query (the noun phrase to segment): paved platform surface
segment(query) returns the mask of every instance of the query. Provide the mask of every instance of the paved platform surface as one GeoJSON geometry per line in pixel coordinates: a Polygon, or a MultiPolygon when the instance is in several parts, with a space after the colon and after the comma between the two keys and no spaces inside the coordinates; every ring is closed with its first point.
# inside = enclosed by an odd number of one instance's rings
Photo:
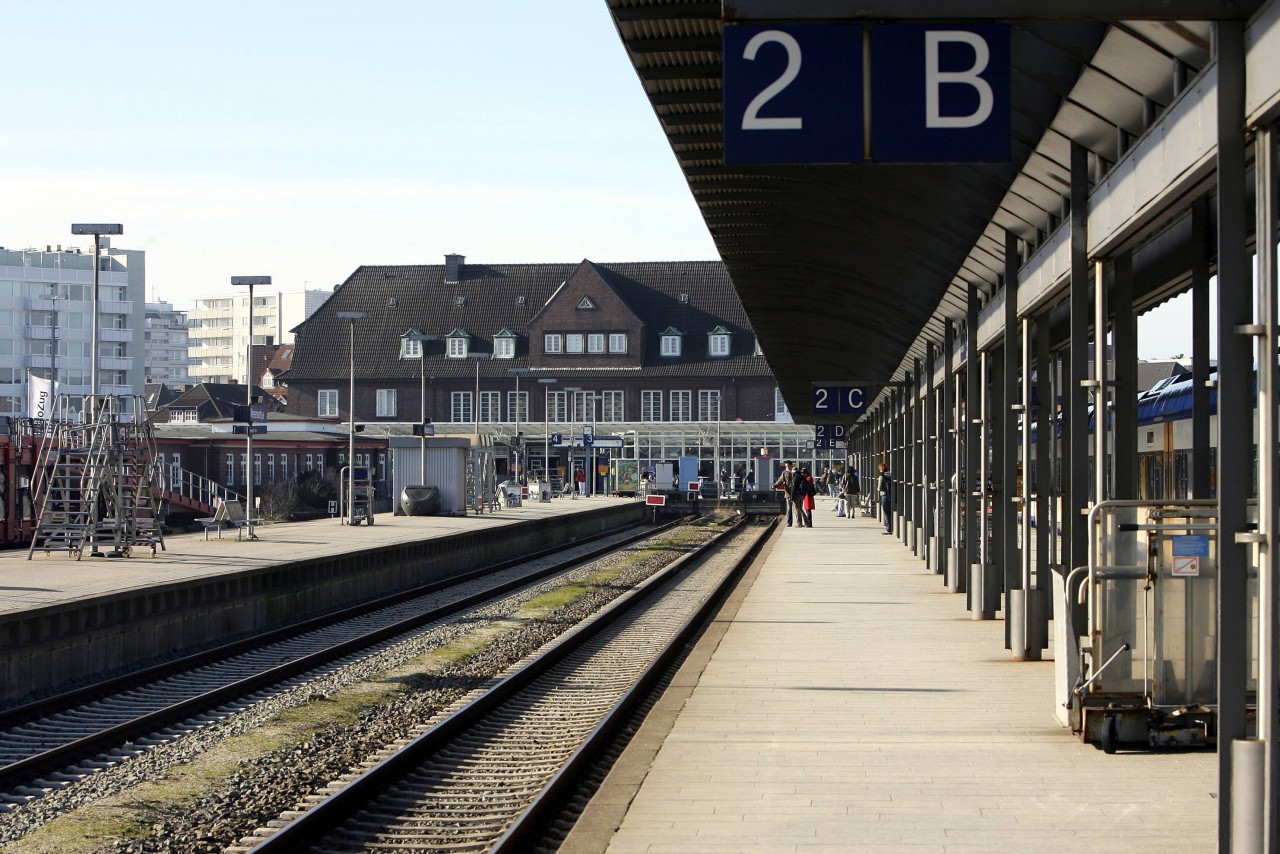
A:
{"type": "Polygon", "coordinates": [[[1059,728],[1053,717],[1052,662],[1012,663],[1003,647],[1003,623],[968,620],[961,596],[946,593],[937,577],[874,520],[836,518],[823,501],[812,529],[782,528],[734,607],[689,661],[660,708],[632,742],[638,754],[615,768],[568,851],[649,852],[984,852],[1210,852],[1216,849],[1216,755],[1206,752],[1105,754],[1059,728]],[[626,816],[608,823],[609,809],[626,816]]]}
{"type": "Polygon", "coordinates": [[[165,537],[165,549],[152,558],[148,549],[127,558],[84,558],[78,561],[63,552],[36,552],[29,561],[26,550],[0,550],[0,613],[20,611],[131,589],[278,564],[294,560],[473,531],[479,528],[496,528],[533,519],[587,511],[612,504],[633,503],[631,498],[594,497],[529,503],[492,513],[451,517],[410,517],[382,514],[375,516],[375,524],[349,527],[335,519],[255,526],[258,539],[237,541],[234,529],[223,530],[221,540],[214,532],[206,542],[203,532],[165,537]]]}

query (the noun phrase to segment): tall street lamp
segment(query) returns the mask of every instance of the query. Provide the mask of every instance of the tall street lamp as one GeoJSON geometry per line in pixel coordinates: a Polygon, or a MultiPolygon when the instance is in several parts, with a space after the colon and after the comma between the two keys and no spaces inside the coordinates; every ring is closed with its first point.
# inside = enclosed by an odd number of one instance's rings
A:
{"type": "Polygon", "coordinates": [[[420,474],[419,484],[425,484],[426,480],[425,448],[426,444],[426,425],[427,421],[425,392],[426,388],[425,361],[425,347],[427,341],[436,340],[436,337],[415,329],[406,335],[406,339],[418,342],[418,357],[420,364],[420,474]]]}
{"type": "Polygon", "coordinates": [[[354,451],[355,421],[354,398],[354,332],[356,321],[366,319],[369,313],[361,311],[340,311],[336,313],[337,319],[350,321],[349,354],[349,442],[348,465],[347,522],[349,526],[355,526],[354,491],[355,458],[354,451]]]}
{"type": "Polygon", "coordinates": [[[544,476],[550,489],[550,466],[549,443],[550,434],[549,429],[550,419],[549,395],[551,386],[559,381],[554,378],[545,378],[539,378],[538,382],[544,385],[545,392],[544,399],[544,476]]]}
{"type": "MultiPolygon", "coordinates": [[[[577,421],[576,400],[577,393],[582,392],[582,387],[563,387],[566,403],[566,415],[570,428],[571,434],[577,421]]],[[[587,465],[585,436],[584,438],[583,447],[583,457],[584,477],[587,465]]],[[[567,478],[572,478],[574,474],[571,470],[567,472],[567,478]]],[[[571,451],[569,469],[572,469],[572,453],[571,451]]],[[[577,492],[577,487],[575,482],[573,489],[575,495],[577,492]]]]}
{"type": "Polygon", "coordinates": [[[520,429],[520,376],[529,372],[529,367],[514,367],[508,369],[508,373],[515,376],[515,394],[513,419],[514,423],[515,466],[514,477],[518,484],[520,481],[520,474],[523,446],[520,440],[521,436],[520,429]]]}
{"type": "Polygon", "coordinates": [[[90,398],[88,411],[96,417],[96,407],[98,392],[98,373],[97,369],[99,326],[99,280],[101,245],[101,236],[106,235],[120,235],[124,232],[122,224],[83,224],[72,224],[71,229],[73,235],[94,235],[94,257],[91,332],[90,385],[90,398]]]}
{"type": "Polygon", "coordinates": [[[231,276],[232,286],[247,286],[249,295],[248,302],[248,337],[246,367],[246,404],[245,417],[246,451],[245,479],[246,483],[246,532],[250,540],[256,539],[253,522],[255,517],[254,494],[253,490],[256,472],[253,454],[253,429],[252,406],[254,402],[253,363],[254,305],[253,288],[257,285],[269,285],[273,282],[271,276],[231,276]]]}

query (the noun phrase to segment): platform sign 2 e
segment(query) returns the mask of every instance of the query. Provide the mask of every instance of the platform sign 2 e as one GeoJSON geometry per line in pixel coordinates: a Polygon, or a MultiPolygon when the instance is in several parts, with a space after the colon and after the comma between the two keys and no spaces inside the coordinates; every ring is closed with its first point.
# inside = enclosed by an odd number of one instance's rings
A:
{"type": "Polygon", "coordinates": [[[825,385],[823,386],[814,386],[812,390],[812,414],[817,415],[859,415],[866,411],[868,403],[867,389],[862,386],[847,386],[825,385]]]}
{"type": "Polygon", "coordinates": [[[737,25],[724,27],[724,158],[726,163],[853,163],[863,159],[863,92],[862,27],[854,25],[737,25]]]}

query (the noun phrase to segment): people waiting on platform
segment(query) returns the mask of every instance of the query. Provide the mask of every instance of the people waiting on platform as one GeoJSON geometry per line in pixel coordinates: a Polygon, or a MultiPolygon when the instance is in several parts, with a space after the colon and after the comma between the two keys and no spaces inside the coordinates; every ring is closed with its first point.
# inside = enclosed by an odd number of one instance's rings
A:
{"type": "Polygon", "coordinates": [[[791,499],[792,488],[795,478],[794,463],[788,459],[784,464],[784,468],[774,483],[773,488],[781,492],[783,500],[786,506],[787,526],[793,526],[793,503],[791,499]]]}

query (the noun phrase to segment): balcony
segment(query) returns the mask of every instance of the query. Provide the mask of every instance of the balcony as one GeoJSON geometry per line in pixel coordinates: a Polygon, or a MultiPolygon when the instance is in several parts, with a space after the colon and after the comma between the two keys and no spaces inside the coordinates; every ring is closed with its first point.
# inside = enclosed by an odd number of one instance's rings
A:
{"type": "Polygon", "coordinates": [[[130,371],[133,367],[133,357],[108,357],[100,357],[98,361],[98,367],[99,371],[106,370],[130,371]]]}
{"type": "Polygon", "coordinates": [[[105,328],[99,327],[99,340],[106,342],[132,342],[134,339],[134,331],[131,329],[109,328],[105,328]]]}

